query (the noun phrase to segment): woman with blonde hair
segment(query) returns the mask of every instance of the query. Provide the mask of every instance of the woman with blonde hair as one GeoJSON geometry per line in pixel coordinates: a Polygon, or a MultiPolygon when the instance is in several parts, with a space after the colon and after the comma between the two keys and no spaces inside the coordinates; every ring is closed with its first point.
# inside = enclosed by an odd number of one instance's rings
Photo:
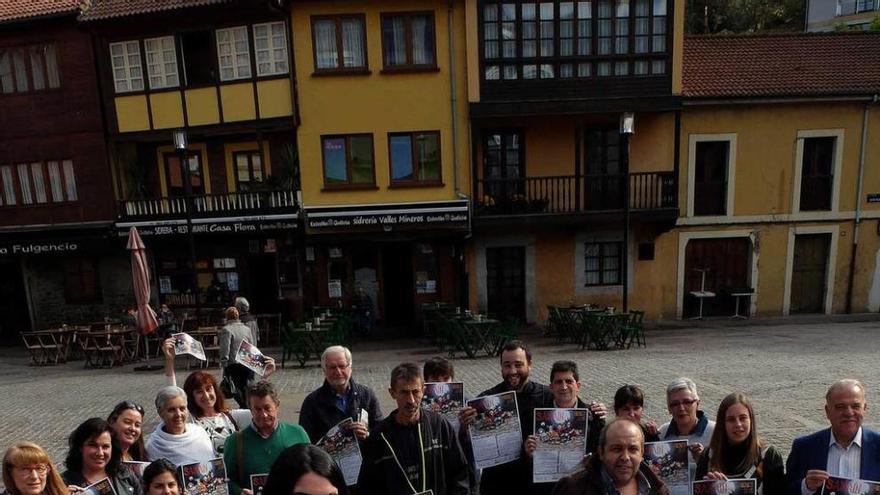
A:
{"type": "Polygon", "coordinates": [[[30,442],[20,442],[7,449],[3,458],[2,471],[3,482],[6,495],[68,495],[69,491],[46,451],[37,444],[30,442]]]}
{"type": "Polygon", "coordinates": [[[716,421],[716,425],[707,450],[699,458],[696,471],[696,480],[709,479],[722,480],[740,478],[756,478],[758,487],[758,494],[773,495],[783,493],[785,489],[784,463],[781,455],[774,447],[769,445],[758,435],[752,403],[748,397],[741,393],[735,392],[725,397],[719,406],[716,421]]]}

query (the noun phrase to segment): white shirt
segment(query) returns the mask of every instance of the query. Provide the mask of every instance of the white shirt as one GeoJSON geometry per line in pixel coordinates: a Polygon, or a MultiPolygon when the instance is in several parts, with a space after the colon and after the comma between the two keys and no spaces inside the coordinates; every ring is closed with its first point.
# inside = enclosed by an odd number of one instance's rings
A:
{"type": "MultiPolygon", "coordinates": [[[[851,479],[859,479],[861,472],[860,468],[862,440],[862,428],[859,429],[848,447],[844,447],[835,439],[833,431],[831,432],[828,450],[826,469],[830,476],[851,479]]],[[[813,492],[807,489],[805,478],[802,482],[801,491],[802,495],[811,495],[813,492]]]]}

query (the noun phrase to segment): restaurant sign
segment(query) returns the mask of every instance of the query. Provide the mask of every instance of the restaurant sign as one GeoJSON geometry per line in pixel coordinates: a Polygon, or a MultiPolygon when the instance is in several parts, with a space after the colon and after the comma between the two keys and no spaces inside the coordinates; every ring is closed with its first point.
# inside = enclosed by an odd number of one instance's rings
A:
{"type": "Polygon", "coordinates": [[[69,254],[74,253],[81,249],[80,244],[76,242],[60,241],[37,241],[33,242],[17,242],[6,244],[0,244],[0,256],[11,255],[34,255],[57,254],[69,254]]]}
{"type": "MultiPolygon", "coordinates": [[[[298,228],[295,216],[290,218],[256,217],[228,219],[193,219],[192,224],[193,234],[256,234],[269,231],[290,230],[298,228]]],[[[160,236],[183,235],[188,234],[188,226],[185,220],[170,220],[168,221],[140,222],[131,222],[117,223],[117,232],[120,237],[126,237],[131,226],[135,226],[141,236],[160,236]]]]}
{"type": "Polygon", "coordinates": [[[467,201],[448,201],[446,202],[435,202],[391,204],[345,207],[322,207],[306,208],[306,220],[308,229],[315,231],[391,231],[399,229],[436,228],[468,229],[469,212],[467,201]]]}

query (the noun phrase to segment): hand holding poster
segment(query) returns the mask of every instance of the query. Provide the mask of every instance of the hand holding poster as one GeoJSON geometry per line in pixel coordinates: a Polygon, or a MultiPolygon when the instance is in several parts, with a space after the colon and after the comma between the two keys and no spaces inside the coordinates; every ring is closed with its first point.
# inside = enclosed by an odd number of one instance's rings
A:
{"type": "Polygon", "coordinates": [[[235,362],[239,363],[261,376],[265,375],[268,358],[262,354],[256,346],[244,340],[242,340],[235,356],[235,362]]]}
{"type": "Polygon", "coordinates": [[[495,395],[477,398],[467,402],[468,406],[474,408],[477,413],[474,421],[469,427],[469,432],[474,454],[476,469],[481,469],[510,462],[520,458],[522,447],[522,436],[515,393],[511,391],[495,395]]]}
{"type": "Polygon", "coordinates": [[[347,485],[350,486],[356,484],[357,482],[362,462],[362,454],[353,430],[351,429],[352,419],[348,417],[330,429],[326,435],[316,444],[327,452],[335,461],[342,471],[347,485]]]}
{"type": "Polygon", "coordinates": [[[672,495],[690,495],[690,487],[688,445],[688,440],[673,440],[675,441],[645,442],[644,461],[661,480],[663,480],[672,495]]]}
{"type": "Polygon", "coordinates": [[[825,482],[822,488],[821,495],[876,495],[880,494],[880,483],[872,481],[850,479],[835,477],[829,477],[825,482]]]}
{"type": "Polygon", "coordinates": [[[265,486],[268,478],[268,473],[264,473],[260,474],[252,474],[250,477],[251,490],[254,495],[262,495],[264,486],[265,486]]]}
{"type": "Polygon", "coordinates": [[[206,361],[206,355],[202,343],[186,333],[176,333],[171,336],[174,340],[174,354],[177,356],[188,354],[202,361],[206,361]]]}
{"type": "Polygon", "coordinates": [[[535,408],[534,413],[534,434],[537,438],[537,447],[533,455],[533,483],[555,482],[577,470],[586,452],[587,444],[588,414],[586,409],[548,408],[535,408]]]}
{"type": "Polygon", "coordinates": [[[459,427],[458,414],[464,406],[464,387],[462,382],[429,382],[424,384],[424,393],[421,404],[423,408],[445,416],[457,433],[459,427]]]}
{"type": "Polygon", "coordinates": [[[105,478],[97,482],[84,488],[78,495],[117,495],[109,478],[105,478]]]}
{"type": "Polygon", "coordinates": [[[197,463],[187,464],[180,466],[181,477],[180,478],[184,485],[181,495],[228,495],[228,488],[226,482],[226,477],[225,466],[222,458],[217,458],[205,463],[197,463]]]}
{"type": "Polygon", "coordinates": [[[695,481],[693,484],[693,495],[756,495],[757,491],[757,479],[729,479],[727,480],[709,480],[695,481]]]}

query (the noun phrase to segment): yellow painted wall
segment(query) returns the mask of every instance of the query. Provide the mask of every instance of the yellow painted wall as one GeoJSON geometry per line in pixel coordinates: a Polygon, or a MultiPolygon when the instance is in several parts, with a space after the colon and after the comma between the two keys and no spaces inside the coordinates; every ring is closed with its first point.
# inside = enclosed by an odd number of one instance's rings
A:
{"type": "MultiPolygon", "coordinates": [[[[227,190],[231,192],[235,192],[237,187],[235,163],[233,157],[234,152],[258,150],[258,143],[254,140],[253,142],[235,143],[228,143],[224,144],[224,150],[226,170],[227,190]]],[[[264,178],[272,174],[271,165],[270,146],[268,142],[264,140],[263,145],[263,166],[264,178]]]]}
{"type": "Polygon", "coordinates": [[[479,56],[478,52],[479,43],[478,28],[479,22],[477,0],[466,0],[466,44],[470,49],[467,50],[468,97],[468,102],[480,102],[480,79],[479,56]]]}
{"type": "Polygon", "coordinates": [[[292,116],[292,104],[290,82],[288,79],[274,79],[270,80],[260,81],[257,84],[260,118],[268,118],[292,116]]]}
{"type": "Polygon", "coordinates": [[[635,134],[631,137],[630,146],[630,172],[639,172],[673,171],[674,167],[674,113],[668,112],[666,113],[640,113],[635,116],[635,134]]]}
{"type": "Polygon", "coordinates": [[[224,85],[220,87],[221,101],[223,108],[223,118],[224,122],[231,122],[247,120],[252,120],[256,118],[256,111],[252,83],[248,83],[224,85]]]}
{"type": "Polygon", "coordinates": [[[674,15],[672,65],[672,94],[681,94],[682,90],[682,75],[684,34],[685,14],[685,1],[676,1],[674,7],[674,15]]]}
{"type": "Polygon", "coordinates": [[[179,128],[184,125],[183,109],[181,96],[179,92],[174,91],[170,92],[157,93],[149,95],[150,102],[153,120],[153,129],[159,129],[179,128]]]}
{"type": "Polygon", "coordinates": [[[150,124],[146,96],[144,95],[131,96],[115,97],[115,105],[119,130],[121,132],[128,132],[150,130],[150,124]]]}
{"type": "MultiPolygon", "coordinates": [[[[188,150],[198,150],[200,154],[205,192],[207,194],[211,194],[210,165],[208,161],[207,146],[203,143],[188,143],[188,150]]],[[[168,197],[167,183],[166,179],[164,161],[164,154],[174,152],[173,146],[167,145],[157,147],[156,151],[157,165],[162,197],[168,197]]]]}
{"type": "Polygon", "coordinates": [[[217,87],[211,87],[185,91],[188,125],[193,126],[216,124],[220,122],[220,112],[218,104],[217,91],[217,87]]]}
{"type": "MultiPolygon", "coordinates": [[[[304,205],[353,204],[445,200],[455,198],[453,169],[452,120],[450,104],[449,61],[447,27],[447,1],[420,0],[404,3],[389,0],[384,2],[360,0],[344,2],[296,2],[293,6],[293,35],[301,119],[302,123],[298,129],[298,141],[304,205]],[[434,10],[436,42],[436,60],[440,71],[408,74],[382,74],[382,55],[380,12],[434,10]],[[314,64],[310,16],[334,13],[365,14],[369,75],[313,76],[314,64]],[[322,134],[373,133],[377,190],[340,191],[324,192],[321,141],[322,134]],[[440,130],[443,188],[389,188],[390,179],[387,137],[388,132],[440,130]]],[[[459,163],[459,184],[462,191],[470,191],[469,150],[467,119],[467,99],[464,0],[455,1],[454,22],[458,134],[457,155],[459,163]]]]}

